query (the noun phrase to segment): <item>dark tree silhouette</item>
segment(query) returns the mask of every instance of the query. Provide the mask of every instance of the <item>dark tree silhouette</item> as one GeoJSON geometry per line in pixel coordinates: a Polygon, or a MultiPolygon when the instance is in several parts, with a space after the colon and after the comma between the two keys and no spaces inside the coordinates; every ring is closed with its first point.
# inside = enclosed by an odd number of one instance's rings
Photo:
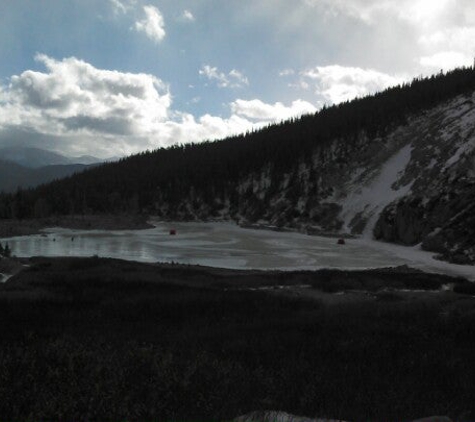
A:
{"type": "MultiPolygon", "coordinates": [[[[276,189],[284,174],[293,171],[297,162],[304,162],[317,152],[322,163],[343,161],[351,159],[351,152],[361,134],[373,137],[387,133],[395,127],[406,122],[409,117],[457,95],[473,91],[475,87],[475,72],[473,68],[462,68],[425,78],[416,78],[411,82],[388,89],[380,93],[322,109],[316,113],[269,126],[261,130],[227,138],[219,141],[184,145],[176,145],[166,149],[148,151],[71,176],[34,189],[20,190],[13,194],[0,194],[0,218],[26,218],[53,215],[92,213],[161,213],[164,203],[167,208],[166,215],[171,217],[178,212],[185,213],[183,198],[188,198],[196,213],[212,215],[228,200],[231,215],[238,208],[244,196],[250,193],[235,191],[240,180],[267,171],[271,182],[270,190],[276,189]],[[348,147],[336,161],[328,147],[335,138],[346,140],[348,147]]],[[[319,193],[318,173],[312,175],[311,191],[314,195],[319,193]]],[[[300,193],[297,185],[289,194],[289,200],[295,201],[300,193]]],[[[264,212],[266,203],[252,202],[264,212]]]]}

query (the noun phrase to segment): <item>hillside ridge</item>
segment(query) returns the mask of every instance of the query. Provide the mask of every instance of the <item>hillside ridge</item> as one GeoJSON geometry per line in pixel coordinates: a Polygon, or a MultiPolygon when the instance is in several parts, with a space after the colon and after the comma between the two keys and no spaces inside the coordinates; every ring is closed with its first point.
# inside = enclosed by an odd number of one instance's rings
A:
{"type": "Polygon", "coordinates": [[[411,245],[421,243],[424,248],[437,252],[443,259],[462,264],[475,263],[474,205],[475,201],[475,69],[463,68],[448,73],[417,79],[409,84],[392,88],[378,94],[331,107],[324,107],[320,112],[220,141],[178,146],[139,154],[33,190],[18,192],[13,196],[0,196],[0,218],[22,218],[34,216],[35,210],[40,210],[43,217],[50,214],[141,213],[171,220],[234,220],[242,224],[263,224],[320,234],[373,236],[377,239],[411,245]]]}

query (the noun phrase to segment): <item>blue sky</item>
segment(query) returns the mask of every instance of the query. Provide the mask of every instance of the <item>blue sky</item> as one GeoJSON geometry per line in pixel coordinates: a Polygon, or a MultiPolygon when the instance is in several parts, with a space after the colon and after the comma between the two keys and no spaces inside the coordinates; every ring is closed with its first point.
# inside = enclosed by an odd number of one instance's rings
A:
{"type": "Polygon", "coordinates": [[[319,109],[322,105],[335,103],[374,92],[420,75],[426,75],[472,63],[475,52],[475,8],[470,0],[107,0],[0,0],[0,147],[17,145],[34,146],[72,155],[92,154],[102,157],[117,156],[174,144],[220,138],[319,109]]]}

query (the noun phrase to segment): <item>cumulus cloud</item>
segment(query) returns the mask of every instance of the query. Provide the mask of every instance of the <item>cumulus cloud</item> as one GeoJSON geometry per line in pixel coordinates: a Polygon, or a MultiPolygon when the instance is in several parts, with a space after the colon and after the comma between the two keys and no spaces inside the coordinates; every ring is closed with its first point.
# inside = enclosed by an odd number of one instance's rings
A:
{"type": "Polygon", "coordinates": [[[254,123],[240,116],[232,115],[228,118],[224,118],[207,114],[197,118],[188,113],[177,113],[177,118],[179,115],[179,120],[164,122],[161,129],[161,146],[168,146],[177,143],[182,143],[197,142],[205,140],[223,139],[228,136],[246,132],[247,131],[262,126],[262,123],[254,123]]]}
{"type": "Polygon", "coordinates": [[[245,101],[239,99],[230,104],[230,116],[225,118],[206,114],[199,117],[172,109],[172,97],[167,85],[155,76],[141,73],[135,74],[99,69],[88,63],[73,57],[58,60],[39,53],[35,59],[46,67],[44,72],[28,70],[11,78],[8,86],[0,88],[0,146],[25,145],[57,150],[70,155],[90,154],[103,157],[123,155],[174,144],[216,139],[258,128],[269,123],[316,110],[312,105],[301,100],[295,101],[289,106],[278,103],[271,105],[258,100],[245,101]]]}
{"type": "Polygon", "coordinates": [[[151,5],[143,6],[143,11],[145,15],[143,19],[135,23],[135,29],[140,32],[144,32],[148,38],[157,43],[163,40],[166,34],[165,29],[165,25],[163,17],[159,9],[151,5]]]}
{"type": "Polygon", "coordinates": [[[86,152],[89,148],[96,149],[95,137],[103,138],[111,149],[118,140],[114,136],[146,136],[155,132],[159,123],[168,118],[171,99],[167,86],[160,80],[152,75],[124,73],[98,69],[83,61],[73,57],[58,61],[45,55],[37,55],[35,59],[46,66],[46,73],[29,70],[11,78],[9,86],[5,89],[3,103],[0,107],[0,127],[22,130],[49,135],[53,137],[81,137],[87,140],[82,144],[86,152]]]}
{"type": "Polygon", "coordinates": [[[195,21],[195,18],[191,11],[187,10],[184,10],[181,16],[181,20],[184,22],[191,22],[195,21]]]}
{"type": "Polygon", "coordinates": [[[320,66],[301,72],[300,86],[305,89],[314,89],[318,97],[322,97],[324,101],[329,103],[334,104],[360,97],[380,91],[388,87],[400,84],[406,78],[389,75],[372,69],[364,69],[357,67],[347,67],[335,65],[329,66],[320,66]]]}
{"type": "Polygon", "coordinates": [[[126,3],[119,0],[109,0],[110,3],[114,11],[114,13],[118,14],[119,13],[126,14],[129,9],[129,5],[126,3]]]}
{"type": "Polygon", "coordinates": [[[467,66],[471,66],[473,61],[472,57],[462,53],[450,51],[446,52],[441,52],[428,56],[421,57],[419,63],[423,66],[429,68],[433,71],[442,70],[446,71],[458,67],[467,66]]]}
{"type": "Polygon", "coordinates": [[[255,121],[260,121],[275,122],[285,120],[293,117],[316,112],[316,107],[308,102],[300,100],[293,101],[291,105],[287,107],[283,104],[279,102],[272,104],[265,103],[258,99],[250,100],[244,100],[238,99],[231,104],[231,109],[234,114],[248,118],[255,121]]]}
{"type": "Polygon", "coordinates": [[[199,71],[199,75],[206,77],[208,80],[213,81],[221,88],[239,88],[249,84],[247,77],[237,70],[233,69],[227,74],[219,71],[217,67],[213,67],[209,65],[204,65],[199,71]]]}
{"type": "Polygon", "coordinates": [[[279,74],[279,76],[283,77],[290,76],[295,74],[295,72],[294,70],[289,68],[290,69],[285,69],[280,71],[279,74]]]}

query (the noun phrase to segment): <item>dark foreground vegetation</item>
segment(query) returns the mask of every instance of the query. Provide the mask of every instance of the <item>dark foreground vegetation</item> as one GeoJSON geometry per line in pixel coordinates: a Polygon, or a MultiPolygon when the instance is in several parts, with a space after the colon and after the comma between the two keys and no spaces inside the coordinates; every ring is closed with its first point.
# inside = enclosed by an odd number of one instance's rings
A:
{"type": "Polygon", "coordinates": [[[0,420],[226,420],[254,410],[274,409],[302,415],[338,418],[353,421],[400,421],[433,414],[446,414],[457,420],[460,415],[475,415],[475,302],[468,282],[406,270],[343,272],[338,271],[283,273],[246,272],[168,265],[149,265],[105,259],[36,259],[24,262],[30,266],[0,287],[0,420]],[[451,282],[460,293],[434,291],[451,282]],[[286,288],[251,291],[246,287],[267,287],[279,285],[286,288]],[[350,297],[345,301],[334,301],[335,297],[350,297]],[[358,299],[363,292],[366,300],[358,299]]]}

